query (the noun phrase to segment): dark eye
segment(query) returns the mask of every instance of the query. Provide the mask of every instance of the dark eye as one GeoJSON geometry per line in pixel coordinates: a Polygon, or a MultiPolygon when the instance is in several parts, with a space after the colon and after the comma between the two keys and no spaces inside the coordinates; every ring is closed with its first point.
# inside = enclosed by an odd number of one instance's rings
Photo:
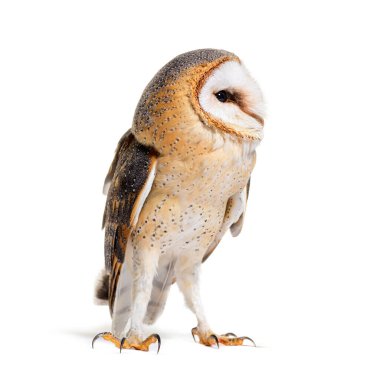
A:
{"type": "Polygon", "coordinates": [[[227,101],[230,97],[230,93],[224,90],[220,90],[222,91],[217,92],[215,95],[218,100],[223,103],[227,101]]]}

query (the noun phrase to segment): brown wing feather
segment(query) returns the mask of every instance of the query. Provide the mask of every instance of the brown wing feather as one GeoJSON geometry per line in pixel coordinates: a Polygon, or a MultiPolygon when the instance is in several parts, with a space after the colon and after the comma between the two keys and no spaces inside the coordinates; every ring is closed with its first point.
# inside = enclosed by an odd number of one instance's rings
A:
{"type": "Polygon", "coordinates": [[[138,215],[136,208],[141,205],[148,178],[153,171],[157,158],[157,154],[154,149],[144,146],[137,141],[132,133],[129,130],[122,138],[119,143],[115,156],[105,181],[109,186],[103,220],[103,225],[105,229],[105,260],[106,270],[109,274],[109,291],[108,296],[111,313],[114,302],[115,294],[129,236],[132,229],[135,216],[138,215]]]}
{"type": "MultiPolygon", "coordinates": [[[[132,135],[131,130],[128,130],[122,137],[119,141],[116,149],[115,152],[114,158],[110,166],[106,177],[104,181],[103,188],[103,194],[107,195],[113,178],[115,174],[116,169],[118,165],[120,153],[121,148],[126,149],[130,143],[134,138],[133,133],[132,135]]],[[[103,216],[102,228],[106,227],[105,226],[106,215],[106,211],[105,209],[103,216]]]]}

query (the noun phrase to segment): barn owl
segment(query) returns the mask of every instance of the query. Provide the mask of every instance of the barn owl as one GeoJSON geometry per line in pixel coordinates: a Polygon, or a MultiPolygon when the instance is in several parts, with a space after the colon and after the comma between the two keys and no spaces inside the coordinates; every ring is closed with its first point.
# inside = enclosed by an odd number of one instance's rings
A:
{"type": "Polygon", "coordinates": [[[190,332],[205,346],[242,345],[248,337],[238,337],[232,333],[218,335],[213,332],[206,319],[200,297],[199,277],[201,265],[212,253],[228,229],[237,237],[242,228],[248,195],[251,172],[255,164],[256,148],[263,137],[264,114],[262,94],[258,85],[237,56],[227,51],[211,49],[202,49],[185,53],[174,58],[157,73],[144,90],[135,112],[132,127],[120,140],[104,186],[107,197],[103,220],[105,231],[105,268],[97,287],[96,296],[100,302],[108,302],[112,318],[112,330],[95,335],[92,344],[100,337],[115,344],[120,350],[132,348],[146,351],[156,341],[159,349],[161,341],[158,334],[144,335],[144,324],[153,324],[163,311],[171,284],[176,283],[183,294],[187,305],[196,316],[197,326],[190,332]]]}

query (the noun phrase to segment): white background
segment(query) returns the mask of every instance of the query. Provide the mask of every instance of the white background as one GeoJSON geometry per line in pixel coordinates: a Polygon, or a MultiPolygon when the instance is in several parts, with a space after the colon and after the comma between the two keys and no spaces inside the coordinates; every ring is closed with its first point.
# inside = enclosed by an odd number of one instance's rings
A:
{"type": "Polygon", "coordinates": [[[101,374],[214,374],[296,375],[379,374],[379,287],[380,137],[379,10],[375,1],[186,1],[13,1],[0,2],[0,57],[1,269],[1,346],[2,369],[8,374],[101,374]],[[92,305],[94,281],[103,263],[103,234],[100,227],[105,198],[100,190],[119,137],[130,127],[135,106],[144,87],[160,67],[181,52],[206,47],[229,49],[239,55],[264,90],[268,111],[264,140],[258,150],[258,159],[253,175],[247,217],[242,234],[235,240],[228,235],[203,269],[202,280],[204,301],[211,325],[217,333],[232,331],[253,337],[259,347],[210,349],[194,343],[189,332],[196,322],[174,286],[165,311],[150,332],[157,331],[162,336],[161,354],[126,351],[120,356],[116,348],[100,343],[94,351],[89,344],[96,333],[110,329],[109,309],[92,305]]]}

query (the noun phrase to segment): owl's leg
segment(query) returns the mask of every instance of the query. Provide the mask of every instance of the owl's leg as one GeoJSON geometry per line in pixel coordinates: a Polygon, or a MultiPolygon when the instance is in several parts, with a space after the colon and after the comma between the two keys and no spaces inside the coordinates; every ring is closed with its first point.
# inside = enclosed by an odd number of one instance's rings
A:
{"type": "Polygon", "coordinates": [[[182,269],[181,270],[179,265],[176,269],[176,280],[179,288],[183,294],[185,299],[185,302],[188,307],[196,316],[199,330],[203,333],[208,333],[212,334],[204,312],[203,307],[200,296],[199,279],[200,268],[200,264],[182,269]]]}
{"type": "Polygon", "coordinates": [[[161,340],[159,334],[153,334],[144,339],[143,328],[143,320],[145,316],[152,289],[152,284],[156,269],[156,256],[153,250],[148,253],[143,251],[135,252],[134,256],[126,258],[119,279],[112,318],[112,332],[106,332],[98,334],[94,339],[93,344],[98,338],[102,338],[107,341],[111,342],[120,349],[132,349],[148,351],[151,344],[157,342],[159,352],[161,340]],[[125,336],[126,326],[129,319],[130,319],[129,330],[125,336]]]}
{"type": "Polygon", "coordinates": [[[121,339],[120,347],[120,351],[123,349],[132,349],[148,351],[151,344],[157,342],[159,351],[161,342],[159,334],[153,334],[144,339],[143,324],[152,290],[153,279],[156,272],[157,264],[157,255],[153,250],[148,252],[140,251],[135,253],[133,259],[133,265],[134,273],[133,277],[132,300],[131,315],[130,328],[125,337],[121,339]]]}
{"type": "Polygon", "coordinates": [[[176,276],[177,282],[180,289],[184,295],[186,303],[190,310],[195,313],[197,320],[197,327],[193,328],[192,331],[193,338],[198,337],[200,343],[207,346],[211,346],[216,345],[218,348],[220,343],[224,345],[231,346],[243,345],[246,340],[251,341],[254,347],[255,345],[253,340],[248,337],[238,337],[232,333],[228,333],[221,335],[216,335],[211,329],[206,319],[201,301],[199,283],[200,263],[195,266],[187,268],[176,272],[176,276]]]}
{"type": "MultiPolygon", "coordinates": [[[[112,328],[111,332],[103,332],[98,334],[93,338],[92,345],[94,349],[94,343],[100,338],[113,343],[120,349],[121,341],[125,333],[126,326],[131,314],[131,304],[133,280],[133,270],[131,267],[131,257],[126,256],[121,268],[120,275],[118,279],[115,295],[115,298],[112,311],[112,328]]],[[[109,289],[109,280],[107,283],[107,290],[109,289]]]]}

